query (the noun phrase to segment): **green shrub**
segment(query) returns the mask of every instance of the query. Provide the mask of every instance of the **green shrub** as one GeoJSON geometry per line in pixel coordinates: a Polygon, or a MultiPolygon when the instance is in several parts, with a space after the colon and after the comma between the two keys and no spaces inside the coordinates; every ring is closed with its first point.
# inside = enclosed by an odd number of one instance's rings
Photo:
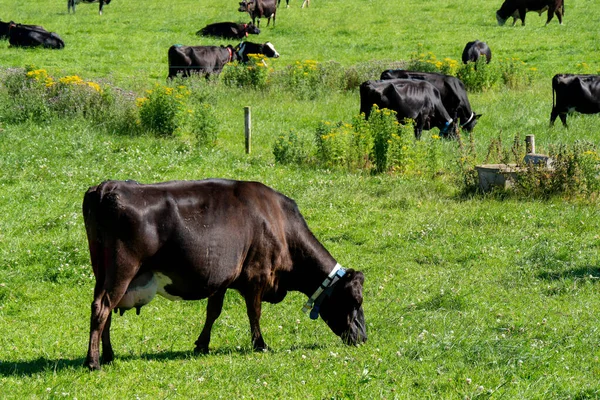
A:
{"type": "Polygon", "coordinates": [[[35,69],[30,66],[29,70],[22,69],[12,70],[8,71],[4,77],[2,83],[2,87],[6,94],[0,104],[0,115],[3,121],[10,123],[19,123],[27,121],[39,122],[45,122],[49,120],[51,116],[51,111],[48,102],[48,92],[46,84],[49,77],[45,69],[35,69]]]}
{"type": "Polygon", "coordinates": [[[214,109],[211,104],[204,102],[197,104],[193,109],[188,109],[187,111],[189,115],[189,130],[195,137],[197,145],[204,147],[211,147],[217,144],[218,130],[218,123],[214,109]]]}
{"type": "Polygon", "coordinates": [[[279,135],[276,139],[273,148],[273,154],[277,163],[284,164],[302,164],[308,162],[310,155],[310,145],[298,135],[295,130],[290,130],[287,135],[283,134],[279,135]]]}
{"type": "Polygon", "coordinates": [[[184,111],[186,98],[189,96],[190,92],[185,86],[180,85],[175,88],[159,85],[157,84],[153,90],[147,90],[147,97],[137,99],[137,103],[139,110],[140,124],[144,129],[160,135],[172,135],[181,125],[180,114],[184,111]]]}
{"type": "Polygon", "coordinates": [[[225,83],[226,85],[234,87],[252,87],[258,89],[262,89],[266,87],[268,83],[270,73],[274,70],[267,66],[266,57],[260,54],[248,54],[249,59],[247,63],[234,62],[226,65],[220,76],[221,81],[225,83]]]}

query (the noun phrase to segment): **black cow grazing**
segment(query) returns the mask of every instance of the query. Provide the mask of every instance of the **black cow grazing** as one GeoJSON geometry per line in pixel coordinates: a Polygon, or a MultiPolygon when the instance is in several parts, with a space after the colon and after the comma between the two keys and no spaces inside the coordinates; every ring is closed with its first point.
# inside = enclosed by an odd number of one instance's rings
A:
{"type": "Polygon", "coordinates": [[[9,27],[9,42],[11,46],[20,47],[34,47],[41,46],[45,48],[58,49],[64,48],[65,44],[63,40],[58,35],[53,32],[49,32],[40,26],[16,24],[9,27]]]}
{"type": "Polygon", "coordinates": [[[505,0],[500,9],[496,13],[496,18],[499,25],[504,25],[509,17],[513,17],[513,26],[517,19],[521,19],[523,27],[525,24],[525,17],[527,12],[538,12],[540,16],[547,9],[547,20],[546,25],[550,22],[555,14],[562,25],[562,18],[564,14],[564,0],[505,0]]]}
{"type": "Polygon", "coordinates": [[[230,45],[226,47],[220,46],[187,46],[175,45],[170,47],[168,51],[169,73],[168,78],[172,78],[180,74],[183,76],[189,76],[192,74],[203,74],[207,77],[212,74],[219,75],[226,63],[238,60],[244,63],[248,61],[248,54],[262,54],[268,57],[279,57],[279,55],[271,43],[258,44],[250,42],[243,42],[236,49],[230,45]]]}
{"type": "Polygon", "coordinates": [[[476,114],[471,108],[466,89],[463,83],[458,78],[438,73],[431,73],[415,71],[397,70],[386,70],[381,75],[380,80],[395,79],[401,79],[424,80],[432,84],[440,93],[442,102],[447,112],[460,123],[460,127],[468,132],[472,131],[482,114],[476,114]]]}
{"type": "Polygon", "coordinates": [[[251,22],[247,24],[228,22],[221,22],[208,25],[195,33],[200,36],[211,36],[232,39],[241,39],[246,37],[250,34],[259,34],[260,30],[251,22]]]}
{"type": "Polygon", "coordinates": [[[557,74],[552,78],[553,100],[553,106],[550,119],[550,126],[554,125],[555,120],[559,115],[564,126],[567,127],[567,113],[574,111],[586,114],[600,113],[600,75],[574,74],[557,74]]]}
{"type": "Polygon", "coordinates": [[[491,62],[492,55],[491,50],[487,44],[478,40],[467,43],[463,51],[462,56],[462,60],[465,65],[469,62],[477,62],[480,57],[485,57],[487,63],[491,62]]]}
{"type": "Polygon", "coordinates": [[[112,1],[110,0],[68,0],[68,12],[71,12],[71,9],[75,14],[75,8],[76,4],[83,3],[89,4],[98,2],[99,4],[99,13],[101,16],[103,12],[103,8],[104,4],[108,4],[112,1]]]}
{"type": "Polygon", "coordinates": [[[201,181],[177,181],[145,185],[130,181],[109,181],[90,188],[83,198],[83,213],[94,275],[96,280],[91,315],[89,347],[85,363],[92,371],[100,368],[99,345],[102,340],[102,363],[112,362],[114,355],[110,340],[111,312],[139,308],[150,302],[156,293],[172,300],[197,300],[208,298],[205,325],[195,344],[195,353],[208,352],[212,326],[221,313],[225,294],[228,289],[235,289],[244,297],[248,314],[253,348],[258,351],[268,348],[260,330],[261,302],[279,303],[284,299],[288,291],[298,291],[310,297],[304,308],[314,320],[320,315],[330,328],[346,345],[357,345],[367,340],[362,304],[363,272],[342,268],[311,232],[293,200],[260,183],[213,179],[201,181]]]}
{"type": "Polygon", "coordinates": [[[277,0],[243,0],[239,4],[240,6],[238,10],[240,12],[248,12],[252,19],[252,22],[256,24],[259,28],[260,22],[260,18],[264,17],[268,19],[267,26],[269,26],[270,21],[272,17],[274,25],[275,27],[275,22],[277,6],[277,0]],[[258,22],[255,21],[258,17],[258,22]]]}
{"type": "Polygon", "coordinates": [[[455,129],[455,124],[442,103],[440,93],[432,84],[424,80],[394,79],[392,80],[368,81],[362,83],[360,87],[360,112],[365,114],[365,118],[368,119],[373,105],[377,105],[381,109],[385,108],[395,111],[398,122],[403,123],[405,119],[414,119],[414,130],[416,139],[420,139],[422,130],[429,130],[434,127],[438,127],[442,136],[447,136],[455,129]]]}

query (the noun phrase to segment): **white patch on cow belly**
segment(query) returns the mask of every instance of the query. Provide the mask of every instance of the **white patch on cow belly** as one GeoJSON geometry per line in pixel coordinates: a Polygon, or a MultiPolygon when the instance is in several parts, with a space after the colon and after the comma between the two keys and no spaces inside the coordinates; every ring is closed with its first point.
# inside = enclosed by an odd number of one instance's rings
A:
{"type": "Polygon", "coordinates": [[[129,285],[125,293],[115,308],[126,310],[136,307],[140,307],[149,303],[155,296],[157,292],[157,280],[153,275],[149,279],[145,278],[149,275],[146,274],[146,277],[142,276],[134,278],[129,285]]]}
{"type": "Polygon", "coordinates": [[[165,289],[165,286],[172,284],[172,280],[167,276],[161,273],[157,272],[153,274],[157,282],[157,293],[163,297],[169,300],[174,301],[178,301],[183,300],[183,298],[169,294],[165,289]]]}

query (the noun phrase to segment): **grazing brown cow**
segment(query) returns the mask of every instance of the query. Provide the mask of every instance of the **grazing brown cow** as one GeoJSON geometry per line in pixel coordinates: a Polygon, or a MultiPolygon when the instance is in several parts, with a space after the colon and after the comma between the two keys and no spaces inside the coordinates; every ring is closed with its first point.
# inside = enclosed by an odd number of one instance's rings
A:
{"type": "Polygon", "coordinates": [[[277,0],[243,0],[239,4],[240,6],[238,10],[240,12],[248,12],[252,19],[252,22],[259,27],[260,23],[260,18],[265,17],[268,19],[267,25],[268,27],[271,19],[273,17],[273,22],[275,27],[275,22],[277,7],[277,0]],[[255,21],[258,17],[258,22],[255,21]]]}
{"type": "Polygon", "coordinates": [[[500,9],[496,13],[496,18],[499,25],[504,25],[509,17],[513,16],[513,26],[517,19],[521,19],[523,27],[525,24],[525,17],[527,12],[538,12],[540,16],[544,11],[548,10],[546,26],[550,22],[555,14],[562,25],[562,17],[564,14],[564,0],[505,0],[500,9]]]}
{"type": "Polygon", "coordinates": [[[102,364],[113,360],[114,355],[110,340],[111,312],[143,307],[158,293],[169,299],[194,300],[208,298],[205,325],[196,343],[195,352],[208,352],[212,326],[221,313],[225,293],[230,288],[239,291],[244,298],[250,323],[252,344],[255,350],[267,349],[260,330],[261,304],[264,300],[273,304],[282,301],[289,291],[299,291],[310,297],[303,309],[311,309],[311,319],[321,316],[333,332],[349,345],[361,344],[367,339],[362,304],[363,273],[352,269],[343,269],[311,232],[293,200],[258,182],[213,179],[201,181],[176,181],[145,185],[132,181],[108,181],[90,188],[84,196],[83,211],[93,270],[96,279],[91,314],[89,349],[85,363],[91,370],[100,369],[100,340],[102,344],[102,364]]]}

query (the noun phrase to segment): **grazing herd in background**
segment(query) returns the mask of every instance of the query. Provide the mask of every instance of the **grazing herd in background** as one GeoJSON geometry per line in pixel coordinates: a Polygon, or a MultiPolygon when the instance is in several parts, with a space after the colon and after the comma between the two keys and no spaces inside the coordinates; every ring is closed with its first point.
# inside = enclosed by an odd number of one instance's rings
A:
{"type": "MultiPolygon", "coordinates": [[[[222,180],[209,180],[143,185],[130,181],[109,181],[90,188],[84,196],[83,213],[94,274],[96,281],[92,306],[89,346],[85,364],[92,370],[114,358],[110,337],[111,313],[145,306],[157,293],[169,299],[195,300],[208,298],[206,322],[196,344],[195,352],[208,352],[212,326],[221,313],[225,292],[230,288],[238,290],[245,299],[254,349],[263,350],[267,348],[260,330],[261,301],[280,303],[289,291],[299,291],[310,297],[304,308],[314,320],[320,316],[346,344],[355,345],[366,341],[365,321],[362,307],[364,275],[360,272],[342,268],[310,231],[293,200],[259,183],[222,180]],[[100,342],[103,356],[100,361],[100,342]]],[[[481,115],[472,110],[464,84],[458,78],[438,73],[386,69],[377,80],[363,82],[360,86],[360,111],[369,119],[373,105],[395,111],[399,123],[408,118],[414,120],[414,135],[419,140],[423,130],[438,128],[442,136],[449,137],[458,129],[472,131],[481,115]]],[[[221,22],[210,24],[198,31],[196,35],[241,40],[237,46],[195,46],[173,45],[168,50],[169,77],[219,74],[228,62],[248,62],[248,54],[261,54],[267,57],[280,57],[271,42],[261,44],[245,41],[249,34],[259,35],[260,18],[275,21],[280,0],[242,0],[237,11],[249,13],[252,23],[221,22]]],[[[552,80],[553,98],[551,125],[559,116],[565,126],[568,112],[600,113],[600,75],[557,74],[552,80]]],[[[59,36],[39,26],[0,21],[0,39],[8,39],[11,46],[59,48],[66,46],[59,36]]],[[[561,24],[564,13],[564,0],[506,0],[495,14],[499,25],[503,25],[508,18],[520,19],[525,26],[525,13],[548,11],[548,24],[555,14],[561,24]]],[[[493,54],[487,43],[477,40],[466,44],[462,57],[463,63],[476,62],[483,56],[488,64],[493,54]]],[[[99,2],[99,14],[110,0],[68,0],[68,12],[74,11],[77,3],[99,2]]]]}

